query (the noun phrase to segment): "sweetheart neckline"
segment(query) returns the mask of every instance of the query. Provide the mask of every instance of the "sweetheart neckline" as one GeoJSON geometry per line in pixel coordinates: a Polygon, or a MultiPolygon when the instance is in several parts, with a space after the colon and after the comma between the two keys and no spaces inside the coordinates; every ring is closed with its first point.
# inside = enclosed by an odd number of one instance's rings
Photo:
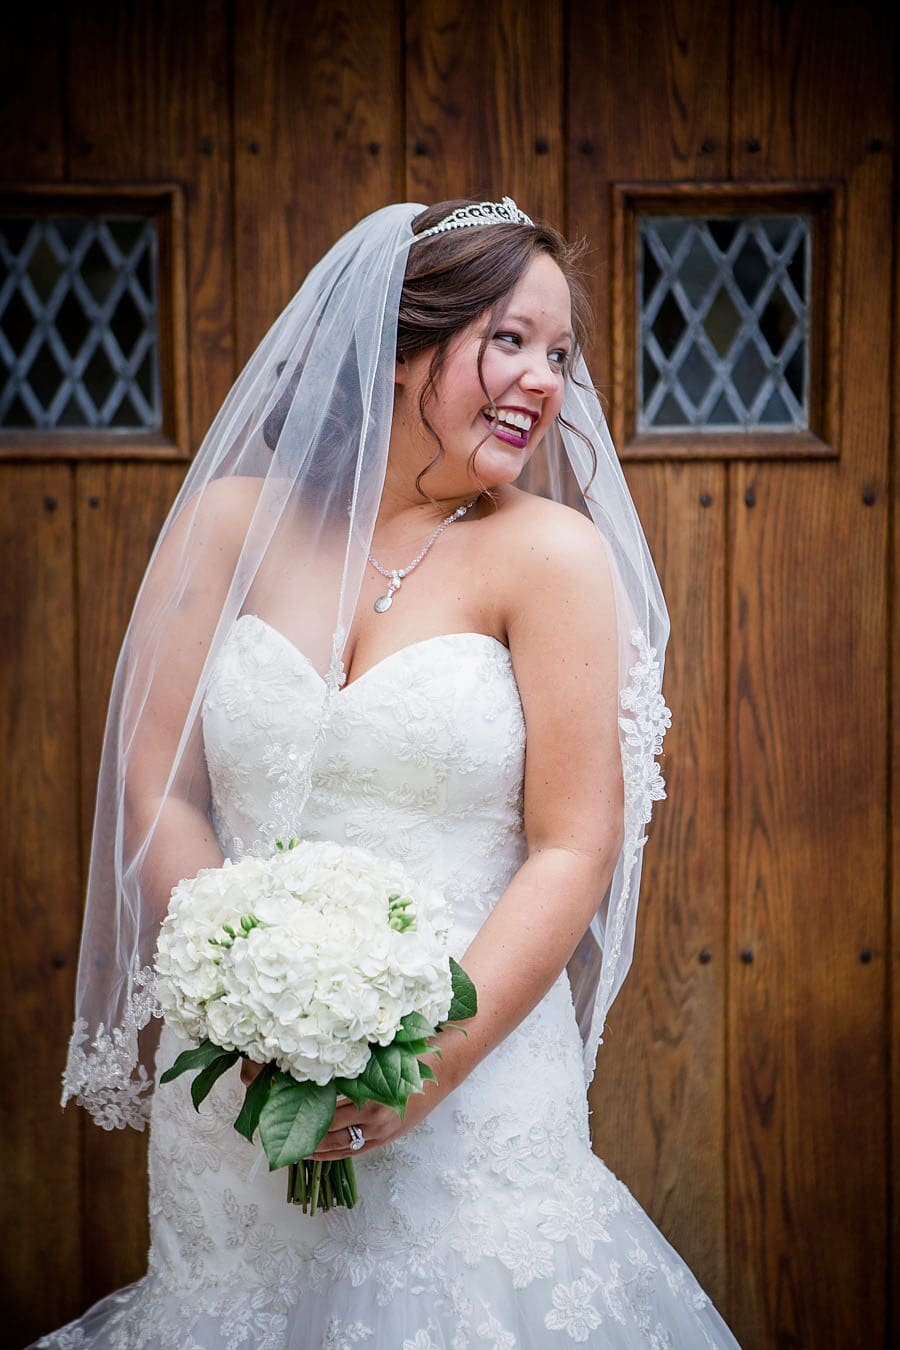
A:
{"type": "MultiPolygon", "coordinates": [[[[386,655],[363,672],[350,683],[343,685],[337,692],[342,696],[346,694],[369,676],[399,656],[435,642],[461,637],[478,639],[494,643],[511,658],[510,649],[494,635],[480,632],[463,630],[433,635],[407,644],[386,655]]],[[[260,616],[253,613],[247,613],[239,616],[235,622],[235,626],[244,619],[254,619],[279,639],[300,659],[324,687],[325,681],[306,654],[289,638],[279,629],[260,616]]]]}

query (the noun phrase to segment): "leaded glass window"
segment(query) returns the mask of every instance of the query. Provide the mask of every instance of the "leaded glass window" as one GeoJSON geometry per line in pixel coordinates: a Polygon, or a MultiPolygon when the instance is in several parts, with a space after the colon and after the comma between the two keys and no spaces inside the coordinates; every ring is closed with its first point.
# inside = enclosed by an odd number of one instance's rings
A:
{"type": "Polygon", "coordinates": [[[0,216],[0,426],[11,429],[150,431],[160,429],[162,420],[157,323],[158,301],[156,219],[132,215],[70,216],[56,214],[43,217],[0,216]]]}
{"type": "Polygon", "coordinates": [[[637,428],[639,432],[681,432],[692,427],[717,432],[805,430],[809,425],[811,250],[811,218],[806,215],[760,215],[708,217],[648,214],[638,217],[638,265],[637,428]]]}

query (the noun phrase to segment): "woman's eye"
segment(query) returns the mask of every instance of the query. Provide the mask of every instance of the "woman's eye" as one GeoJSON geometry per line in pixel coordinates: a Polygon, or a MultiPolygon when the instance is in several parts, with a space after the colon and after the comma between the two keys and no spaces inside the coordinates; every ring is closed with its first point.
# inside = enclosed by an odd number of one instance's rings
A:
{"type": "MultiPolygon", "coordinates": [[[[557,349],[549,354],[550,361],[560,369],[565,369],[569,361],[569,354],[567,350],[563,349],[557,349]]],[[[518,347],[522,345],[522,339],[520,335],[509,332],[499,332],[495,334],[495,340],[506,341],[518,347]]]]}

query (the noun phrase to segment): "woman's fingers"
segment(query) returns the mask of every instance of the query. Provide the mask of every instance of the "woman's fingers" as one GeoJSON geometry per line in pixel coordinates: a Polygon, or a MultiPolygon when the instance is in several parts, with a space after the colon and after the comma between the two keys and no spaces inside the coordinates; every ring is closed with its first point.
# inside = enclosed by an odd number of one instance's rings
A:
{"type": "Polygon", "coordinates": [[[241,1069],[240,1074],[242,1083],[248,1087],[255,1079],[265,1066],[264,1064],[244,1058],[241,1063],[241,1069]]]}
{"type": "Polygon", "coordinates": [[[327,1132],[321,1140],[315,1152],[310,1155],[315,1161],[333,1161],[338,1158],[351,1157],[365,1150],[351,1150],[349,1126],[355,1123],[364,1133],[367,1147],[380,1141],[387,1114],[396,1119],[396,1113],[380,1104],[369,1102],[358,1108],[348,1102],[348,1106],[338,1108],[327,1132]]]}
{"type": "Polygon", "coordinates": [[[317,1161],[333,1160],[337,1157],[349,1156],[349,1147],[350,1141],[349,1124],[357,1124],[365,1131],[365,1125],[360,1118],[363,1110],[355,1108],[349,1101],[346,1106],[337,1108],[327,1132],[320,1141],[316,1151],[310,1156],[317,1161]]]}

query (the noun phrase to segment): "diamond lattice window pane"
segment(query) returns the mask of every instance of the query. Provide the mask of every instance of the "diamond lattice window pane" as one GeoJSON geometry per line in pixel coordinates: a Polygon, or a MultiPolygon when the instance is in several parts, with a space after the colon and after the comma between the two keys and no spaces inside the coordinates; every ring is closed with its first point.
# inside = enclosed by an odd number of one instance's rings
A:
{"type": "Polygon", "coordinates": [[[809,384],[809,308],[811,285],[811,218],[803,215],[712,218],[647,215],[639,217],[637,295],[639,300],[637,357],[638,431],[664,432],[697,428],[706,431],[794,431],[808,428],[809,384]]]}
{"type": "Polygon", "coordinates": [[[162,426],[157,327],[157,238],[153,219],[133,216],[17,218],[0,218],[0,426],[15,428],[154,430],[162,426]]]}

